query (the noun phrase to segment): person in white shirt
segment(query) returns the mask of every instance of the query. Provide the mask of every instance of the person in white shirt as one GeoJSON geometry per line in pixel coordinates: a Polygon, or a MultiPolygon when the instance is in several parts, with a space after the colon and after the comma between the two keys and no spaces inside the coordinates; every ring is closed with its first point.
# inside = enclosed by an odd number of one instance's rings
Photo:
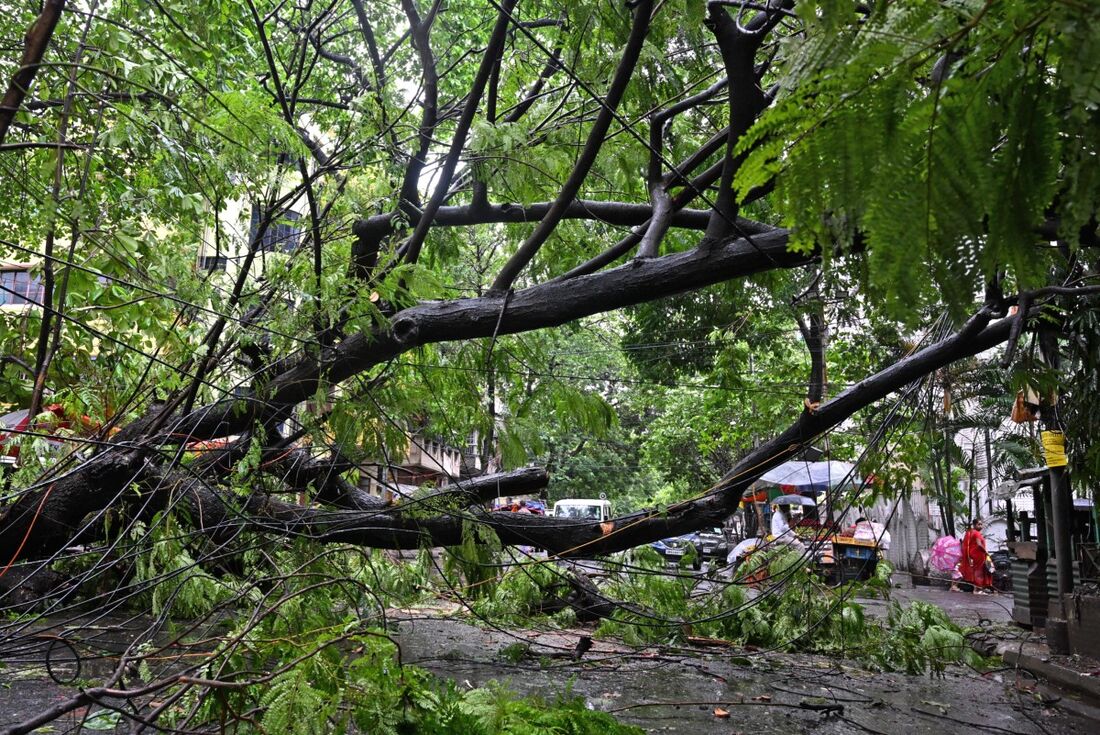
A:
{"type": "Polygon", "coordinates": [[[771,532],[769,540],[754,537],[743,540],[732,549],[727,556],[727,565],[735,565],[755,550],[774,548],[773,544],[782,544],[791,546],[799,550],[805,550],[804,546],[791,529],[786,509],[773,504],[772,509],[770,528],[771,532]]]}
{"type": "Polygon", "coordinates": [[[771,543],[788,545],[800,550],[804,550],[805,548],[801,541],[791,528],[789,520],[788,510],[786,506],[773,505],[773,510],[770,527],[772,540],[771,543]]]}
{"type": "Polygon", "coordinates": [[[788,534],[792,535],[786,508],[785,506],[773,505],[773,510],[770,529],[772,537],[778,540],[782,537],[788,534]]]}

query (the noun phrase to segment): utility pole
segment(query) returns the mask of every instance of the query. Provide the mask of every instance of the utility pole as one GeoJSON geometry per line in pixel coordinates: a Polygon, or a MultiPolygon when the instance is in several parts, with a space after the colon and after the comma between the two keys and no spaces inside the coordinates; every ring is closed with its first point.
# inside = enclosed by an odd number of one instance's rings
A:
{"type": "Polygon", "coordinates": [[[969,470],[968,493],[968,519],[975,519],[980,513],[980,497],[977,504],[975,498],[976,464],[976,454],[977,448],[976,439],[972,438],[971,445],[971,458],[969,470]]]}
{"type": "Polygon", "coordinates": [[[991,435],[990,428],[986,426],[985,433],[986,471],[986,487],[988,512],[991,516],[994,511],[994,505],[993,492],[994,486],[993,467],[991,447],[991,435]]]}
{"type": "Polygon", "coordinates": [[[944,460],[945,464],[944,493],[947,502],[946,507],[947,522],[950,528],[949,535],[955,535],[957,531],[954,502],[954,491],[956,487],[952,477],[951,458],[951,452],[954,442],[950,427],[950,415],[952,404],[950,372],[945,368],[943,372],[943,410],[944,424],[943,428],[944,438],[944,460]]]}
{"type": "MultiPolygon", "coordinates": [[[[1065,610],[1065,598],[1073,592],[1073,554],[1071,532],[1072,499],[1064,441],[1063,424],[1059,412],[1057,391],[1041,396],[1040,418],[1043,426],[1041,434],[1044,455],[1049,475],[1058,597],[1055,603],[1050,605],[1047,628],[1048,644],[1052,653],[1069,654],[1068,622],[1065,610]]],[[[1045,362],[1056,375],[1060,364],[1057,333],[1053,328],[1045,327],[1039,331],[1039,346],[1045,362]]]]}
{"type": "Polygon", "coordinates": [[[944,506],[948,528],[948,534],[954,536],[957,532],[954,503],[954,484],[952,480],[951,453],[952,438],[951,438],[946,415],[943,433],[944,439],[944,449],[943,453],[944,469],[943,490],[944,506]]]}

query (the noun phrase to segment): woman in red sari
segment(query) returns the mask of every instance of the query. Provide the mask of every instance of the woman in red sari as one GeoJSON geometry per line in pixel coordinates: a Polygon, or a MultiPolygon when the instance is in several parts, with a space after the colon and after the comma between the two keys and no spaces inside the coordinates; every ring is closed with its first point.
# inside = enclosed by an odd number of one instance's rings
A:
{"type": "Polygon", "coordinates": [[[975,520],[970,525],[962,540],[961,546],[962,554],[959,564],[959,570],[964,581],[972,586],[975,594],[991,594],[992,580],[992,575],[988,568],[988,557],[985,540],[981,533],[982,525],[981,520],[975,520]]]}

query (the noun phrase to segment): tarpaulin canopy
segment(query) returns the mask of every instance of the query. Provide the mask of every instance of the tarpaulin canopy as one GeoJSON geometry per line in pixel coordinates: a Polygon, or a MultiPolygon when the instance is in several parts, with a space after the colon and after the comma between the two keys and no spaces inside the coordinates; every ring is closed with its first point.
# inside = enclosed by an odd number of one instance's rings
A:
{"type": "Polygon", "coordinates": [[[758,480],[758,484],[776,486],[784,492],[817,493],[834,488],[851,486],[859,483],[860,479],[853,463],[831,460],[814,462],[802,461],[788,461],[763,474],[758,480]]]}
{"type": "MultiPolygon", "coordinates": [[[[19,452],[19,441],[22,437],[21,432],[28,432],[32,430],[31,419],[28,409],[23,409],[0,416],[0,454],[18,458],[19,452]]],[[[60,443],[53,440],[46,440],[51,447],[55,445],[59,447],[60,443]]],[[[45,409],[51,411],[55,410],[52,406],[45,409]]]]}

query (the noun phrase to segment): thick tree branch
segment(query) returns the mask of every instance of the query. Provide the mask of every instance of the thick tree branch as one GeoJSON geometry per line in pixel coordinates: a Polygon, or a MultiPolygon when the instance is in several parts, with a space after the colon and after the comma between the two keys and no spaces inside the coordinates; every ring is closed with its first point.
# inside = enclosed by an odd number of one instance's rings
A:
{"type": "Polygon", "coordinates": [[[460,156],[466,145],[466,139],[490,74],[500,60],[509,23],[510,13],[517,0],[503,0],[495,25],[454,132],[450,148],[446,157],[432,196],[420,217],[412,235],[402,246],[406,262],[416,262],[423,244],[433,223],[435,216],[446,196],[460,156]]]}
{"type": "Polygon", "coordinates": [[[818,312],[814,312],[809,315],[808,321],[800,315],[796,315],[797,322],[811,359],[810,374],[807,385],[807,395],[805,403],[807,409],[814,410],[821,401],[824,394],[825,380],[824,339],[824,321],[822,315],[818,312]]]}
{"type": "Polygon", "coordinates": [[[4,142],[9,128],[34,79],[64,8],[65,0],[46,0],[38,17],[26,34],[24,49],[19,67],[13,76],[3,97],[0,101],[0,145],[4,142]]]}
{"type": "Polygon", "coordinates": [[[819,272],[805,291],[793,299],[792,305],[796,310],[795,318],[809,354],[811,362],[805,405],[808,410],[815,410],[823,399],[826,379],[825,344],[825,330],[824,309],[819,297],[818,286],[822,276],[819,272]],[[808,320],[797,311],[806,299],[810,300],[808,320]]]}
{"type": "Polygon", "coordinates": [[[511,288],[516,278],[536,254],[563,218],[566,210],[576,197],[606,139],[606,135],[636,65],[648,31],[654,0],[640,0],[634,7],[634,22],[619,65],[580,155],[570,175],[550,210],[531,234],[504,265],[492,285],[492,292],[503,293],[511,288]]]}
{"type": "MultiPolygon", "coordinates": [[[[266,472],[281,479],[291,488],[302,491],[312,488],[321,502],[341,508],[355,510],[379,510],[385,508],[393,511],[394,507],[356,487],[341,476],[358,465],[354,461],[339,454],[323,457],[312,457],[306,450],[296,449],[279,457],[277,461],[262,464],[261,468],[266,472]]],[[[503,496],[536,493],[545,488],[549,481],[549,473],[543,467],[527,467],[519,469],[477,477],[452,483],[414,500],[416,504],[425,504],[435,508],[441,501],[462,505],[477,504],[503,496]]]]}
{"type": "Polygon", "coordinates": [[[223,536],[246,530],[308,537],[318,542],[341,542],[380,548],[416,548],[422,545],[453,545],[461,542],[463,522],[474,522],[492,529],[505,545],[535,545],[561,556],[606,554],[719,523],[736,509],[744,489],[769,469],[791,458],[821,433],[847,419],[857,411],[952,362],[979,353],[1007,339],[1012,321],[1003,319],[991,325],[989,313],[984,309],[953,335],[852,386],[815,412],[803,411],[793,426],[749,454],[707,496],[660,511],[642,511],[601,523],[505,512],[457,514],[422,519],[367,512],[311,510],[267,498],[252,498],[242,512],[219,511],[220,500],[215,497],[202,513],[209,522],[205,530],[223,536]]]}
{"type": "Polygon", "coordinates": [[[319,362],[308,358],[271,379],[267,398],[244,401],[226,400],[197,409],[184,418],[173,419],[167,432],[154,437],[145,436],[140,427],[125,436],[159,442],[212,438],[240,432],[264,411],[278,412],[312,397],[322,380],[335,384],[413,348],[433,343],[515,333],[556,326],[578,318],[780,267],[796,267],[812,261],[814,256],[787,251],[787,231],[775,230],[755,237],[752,245],[744,240],[730,240],[707,254],[687,252],[641,261],[593,275],[534,286],[511,295],[505,307],[503,297],[494,296],[426,303],[398,312],[391,319],[389,328],[353,335],[335,347],[325,350],[319,362]]]}
{"type": "MultiPolygon", "coordinates": [[[[455,227],[494,223],[520,223],[535,222],[546,216],[552,206],[551,201],[531,204],[510,204],[441,206],[431,219],[431,225],[439,227],[455,227]]],[[[597,221],[617,226],[635,226],[647,222],[652,214],[652,207],[647,204],[585,200],[574,200],[564,211],[561,219],[583,219],[597,221]]],[[[395,231],[395,213],[374,216],[358,221],[352,229],[361,242],[371,239],[386,237],[395,231]]],[[[709,215],[706,210],[681,210],[674,215],[671,222],[673,227],[704,231],[709,215]]]]}
{"type": "Polygon", "coordinates": [[[374,88],[378,95],[379,102],[381,100],[381,91],[384,87],[386,82],[385,68],[379,52],[373,28],[366,13],[362,0],[350,0],[355,11],[361,34],[367,46],[372,65],[374,77],[374,88]]]}
{"type": "Polygon", "coordinates": [[[418,500],[434,502],[453,499],[460,504],[473,504],[486,502],[501,497],[536,493],[544,489],[549,484],[550,476],[546,469],[541,467],[527,467],[520,469],[486,475],[458,482],[444,487],[418,500]]]}
{"type": "MultiPolygon", "coordinates": [[[[161,483],[162,491],[193,505],[191,518],[202,518],[202,530],[221,542],[229,541],[242,530],[305,536],[320,542],[343,542],[383,548],[416,548],[424,544],[449,545],[461,543],[463,523],[476,522],[494,530],[503,544],[535,545],[564,556],[613,552],[718,523],[735,510],[744,490],[765,471],[794,456],[823,432],[839,424],[859,410],[950,363],[977,354],[1008,339],[1013,320],[1004,318],[990,325],[991,311],[984,308],[955,334],[908,357],[854,385],[813,411],[804,410],[790,428],[750,453],[706,496],[659,511],[640,511],[601,524],[515,513],[487,513],[473,508],[468,511],[425,518],[407,517],[400,513],[371,510],[326,511],[302,507],[254,494],[238,509],[226,504],[239,502],[214,491],[200,481],[190,479],[161,483]]],[[[97,460],[101,472],[110,467],[105,476],[88,477],[83,470],[72,474],[64,506],[46,502],[41,492],[24,493],[18,502],[19,512],[8,512],[0,525],[0,554],[12,559],[48,554],[65,544],[83,516],[106,507],[116,496],[115,488],[126,487],[134,477],[136,455],[108,453],[97,460]],[[36,532],[27,550],[19,551],[16,540],[29,535],[28,525],[44,521],[55,526],[45,537],[36,532]],[[97,494],[72,492],[89,480],[98,486],[97,494]]]]}
{"type": "Polygon", "coordinates": [[[709,4],[706,24],[715,36],[724,65],[729,89],[729,121],[724,162],[718,193],[707,232],[708,239],[715,240],[728,235],[733,229],[737,208],[733,193],[733,180],[744,156],[733,155],[739,140],[749,129],[765,106],[765,96],[759,82],[754,63],[756,53],[768,31],[781,17],[780,13],[760,12],[743,28],[724,8],[716,4],[709,4]]]}
{"type": "Polygon", "coordinates": [[[144,462],[142,453],[122,446],[99,455],[36,490],[22,493],[0,516],[0,570],[21,559],[45,557],[68,544],[78,534],[85,514],[107,508],[138,477],[144,462]]]}

